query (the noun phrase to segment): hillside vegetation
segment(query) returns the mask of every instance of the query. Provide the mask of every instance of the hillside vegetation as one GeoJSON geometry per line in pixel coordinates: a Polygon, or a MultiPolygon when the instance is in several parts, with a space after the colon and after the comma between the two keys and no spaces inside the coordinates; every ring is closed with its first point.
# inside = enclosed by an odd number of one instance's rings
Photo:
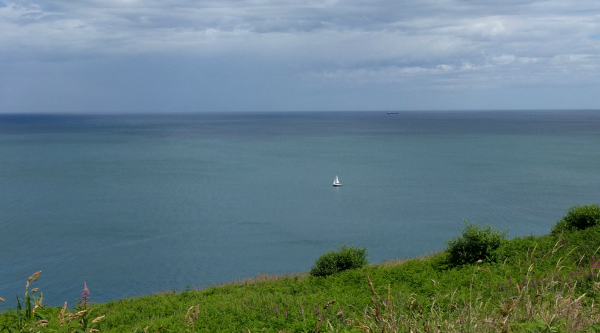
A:
{"type": "Polygon", "coordinates": [[[466,223],[462,234],[448,240],[446,251],[419,258],[366,265],[366,249],[346,247],[324,254],[309,273],[284,276],[261,276],[206,289],[164,293],[97,304],[89,303],[87,287],[82,293],[79,304],[57,308],[43,306],[42,291],[35,290],[36,279],[44,277],[36,272],[26,283],[25,291],[15,291],[20,299],[19,307],[0,314],[0,332],[315,332],[600,332],[600,314],[597,304],[600,299],[600,232],[599,205],[573,206],[553,228],[551,235],[522,237],[506,240],[506,232],[466,223]],[[592,215],[587,220],[580,215],[592,215]]]}

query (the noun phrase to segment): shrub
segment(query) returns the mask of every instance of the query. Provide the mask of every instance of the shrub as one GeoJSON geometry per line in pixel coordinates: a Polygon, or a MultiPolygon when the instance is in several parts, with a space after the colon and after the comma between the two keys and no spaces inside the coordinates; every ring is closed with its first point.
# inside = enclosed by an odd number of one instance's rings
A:
{"type": "Polygon", "coordinates": [[[557,235],[564,232],[579,230],[582,230],[595,225],[600,225],[600,206],[595,204],[588,205],[575,205],[569,208],[568,212],[552,227],[551,232],[552,235],[557,235]]]}
{"type": "Polygon", "coordinates": [[[499,256],[498,249],[506,240],[507,232],[503,232],[493,229],[490,225],[481,228],[464,220],[465,227],[462,232],[462,235],[447,241],[447,264],[451,267],[474,263],[480,260],[485,261],[492,262],[497,260],[499,256]]]}
{"type": "Polygon", "coordinates": [[[315,264],[310,271],[310,275],[315,276],[326,276],[346,270],[364,267],[369,262],[366,258],[367,255],[366,248],[360,248],[348,247],[345,245],[336,251],[330,251],[323,254],[316,260],[315,264]]]}

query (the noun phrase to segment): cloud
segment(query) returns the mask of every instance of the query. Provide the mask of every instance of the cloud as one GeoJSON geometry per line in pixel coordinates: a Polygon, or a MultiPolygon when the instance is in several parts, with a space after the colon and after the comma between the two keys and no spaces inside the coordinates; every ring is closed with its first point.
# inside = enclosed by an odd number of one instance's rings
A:
{"type": "MultiPolygon", "coordinates": [[[[202,67],[197,80],[206,80],[205,73],[212,73],[210,78],[216,87],[238,86],[240,79],[249,83],[243,89],[248,96],[259,93],[251,82],[286,82],[273,87],[274,93],[289,97],[292,91],[317,94],[311,87],[335,91],[332,95],[355,94],[358,88],[375,84],[384,91],[418,91],[435,96],[437,91],[500,90],[520,86],[561,85],[599,85],[600,3],[593,1],[528,1],[406,0],[343,1],[339,0],[245,0],[201,1],[112,0],[50,1],[21,0],[0,2],[0,75],[0,86],[10,86],[7,76],[20,81],[24,90],[36,80],[46,80],[58,65],[64,70],[54,77],[64,77],[66,82],[58,92],[79,91],[91,81],[101,82],[105,76],[100,69],[110,63],[129,63],[134,59],[150,59],[151,67],[132,66],[126,75],[167,77],[179,84],[195,82],[183,66],[202,67]],[[174,78],[162,67],[174,69],[181,79],[174,78]],[[211,69],[197,63],[218,66],[211,69]],[[33,73],[23,68],[37,68],[33,73]],[[230,74],[233,67],[238,75],[230,74]]],[[[139,89],[161,95],[161,89],[142,83],[139,89]]],[[[323,94],[317,93],[323,105],[333,105],[323,94]]],[[[103,91],[89,85],[88,95],[103,91]]],[[[275,102],[283,109],[293,109],[290,105],[275,102]]],[[[590,98],[590,105],[600,106],[590,98]]],[[[17,107],[20,102],[12,98],[17,107]]]]}

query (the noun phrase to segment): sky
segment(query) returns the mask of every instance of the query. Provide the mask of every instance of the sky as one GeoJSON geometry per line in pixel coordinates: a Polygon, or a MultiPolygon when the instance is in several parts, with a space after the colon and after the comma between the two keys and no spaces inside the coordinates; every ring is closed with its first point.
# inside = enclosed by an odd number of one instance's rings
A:
{"type": "Polygon", "coordinates": [[[0,0],[0,113],[156,113],[254,111],[410,110],[578,109],[600,109],[600,1],[594,0],[268,0],[0,0]]]}

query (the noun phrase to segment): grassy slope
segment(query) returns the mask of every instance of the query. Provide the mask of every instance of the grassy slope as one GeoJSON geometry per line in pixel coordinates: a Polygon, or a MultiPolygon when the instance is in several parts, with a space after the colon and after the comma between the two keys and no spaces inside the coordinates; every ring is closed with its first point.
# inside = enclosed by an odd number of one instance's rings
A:
{"type": "MultiPolygon", "coordinates": [[[[444,253],[407,261],[369,266],[362,269],[348,271],[324,278],[310,277],[306,274],[283,277],[258,277],[254,279],[196,291],[158,294],[94,305],[88,315],[88,326],[106,332],[259,332],[369,331],[378,332],[384,327],[389,331],[438,331],[447,332],[482,331],[543,331],[544,326],[559,331],[594,331],[593,324],[600,321],[600,314],[592,304],[598,302],[600,226],[560,236],[525,237],[513,239],[502,249],[504,261],[496,263],[482,263],[451,269],[443,269],[444,253]],[[107,316],[97,323],[91,324],[91,320],[102,315],[107,316]],[[374,289],[370,287],[367,276],[371,279],[374,289]]],[[[49,331],[70,332],[76,328],[83,328],[79,318],[59,325],[59,308],[42,308],[35,311],[49,321],[48,327],[38,327],[34,331],[49,331]]],[[[0,315],[0,322],[15,326],[14,312],[0,315]]],[[[24,331],[28,331],[38,318],[33,318],[24,331]]]]}

